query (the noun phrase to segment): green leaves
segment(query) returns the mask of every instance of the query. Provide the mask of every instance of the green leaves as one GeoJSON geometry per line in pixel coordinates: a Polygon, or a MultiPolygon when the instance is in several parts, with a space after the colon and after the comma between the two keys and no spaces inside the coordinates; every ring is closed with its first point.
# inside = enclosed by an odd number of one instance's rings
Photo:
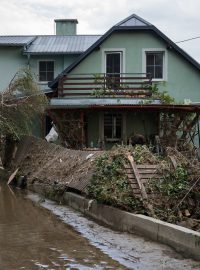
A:
{"type": "Polygon", "coordinates": [[[151,186],[152,189],[158,191],[164,195],[171,196],[177,195],[181,192],[187,189],[189,184],[187,180],[188,176],[187,170],[183,167],[180,165],[174,170],[163,171],[163,179],[157,180],[152,181],[151,186]]]}
{"type": "Polygon", "coordinates": [[[151,92],[152,93],[152,97],[150,98],[155,99],[161,99],[159,100],[163,103],[161,104],[173,104],[175,103],[175,99],[169,95],[167,91],[160,91],[158,87],[158,84],[154,83],[153,85],[148,86],[148,88],[151,92]]]}
{"type": "Polygon", "coordinates": [[[125,162],[126,164],[126,159],[122,153],[115,154],[111,154],[108,152],[101,156],[96,159],[96,169],[90,184],[87,189],[87,193],[90,197],[94,198],[98,201],[121,208],[127,210],[131,210],[136,208],[140,203],[133,195],[132,190],[129,184],[124,168],[125,162]]]}
{"type": "Polygon", "coordinates": [[[7,89],[0,93],[1,100],[0,117],[0,129],[1,135],[7,136],[8,135],[16,139],[18,139],[23,135],[30,133],[31,127],[34,122],[39,120],[39,116],[43,113],[48,102],[46,97],[42,91],[38,88],[37,82],[30,70],[24,69],[16,73],[14,77],[11,81],[7,89]]]}

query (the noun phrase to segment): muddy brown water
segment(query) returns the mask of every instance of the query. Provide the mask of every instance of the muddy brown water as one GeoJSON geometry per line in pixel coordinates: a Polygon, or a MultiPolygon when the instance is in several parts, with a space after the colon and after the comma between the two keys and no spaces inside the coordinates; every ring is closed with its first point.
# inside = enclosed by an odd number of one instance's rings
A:
{"type": "Polygon", "coordinates": [[[47,210],[41,207],[37,204],[25,198],[25,193],[19,190],[13,189],[0,182],[0,270],[9,270],[26,269],[30,270],[35,269],[84,269],[127,269],[116,261],[115,261],[95,247],[90,244],[88,240],[83,237],[71,227],[62,222],[47,210]]]}
{"type": "Polygon", "coordinates": [[[38,194],[9,187],[0,181],[0,270],[16,270],[20,269],[33,270],[37,269],[58,270],[64,269],[67,270],[114,269],[118,270],[122,269],[143,270],[200,270],[200,263],[188,258],[184,258],[169,247],[149,240],[141,236],[114,231],[106,227],[102,226],[87,218],[82,214],[65,205],[61,205],[46,199],[42,199],[38,194]]]}

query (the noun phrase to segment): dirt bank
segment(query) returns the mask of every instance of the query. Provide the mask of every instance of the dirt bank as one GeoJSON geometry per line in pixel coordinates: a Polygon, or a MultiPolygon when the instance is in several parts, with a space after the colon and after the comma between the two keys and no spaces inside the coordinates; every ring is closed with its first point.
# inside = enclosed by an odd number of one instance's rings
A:
{"type": "Polygon", "coordinates": [[[65,186],[69,187],[71,189],[76,189],[82,192],[85,188],[88,182],[91,177],[93,171],[92,164],[95,158],[103,152],[99,151],[87,151],[71,150],[52,143],[49,143],[44,140],[32,137],[25,137],[23,141],[18,144],[16,154],[12,163],[12,170],[19,168],[19,175],[28,175],[28,184],[37,181],[47,184],[65,186]]]}

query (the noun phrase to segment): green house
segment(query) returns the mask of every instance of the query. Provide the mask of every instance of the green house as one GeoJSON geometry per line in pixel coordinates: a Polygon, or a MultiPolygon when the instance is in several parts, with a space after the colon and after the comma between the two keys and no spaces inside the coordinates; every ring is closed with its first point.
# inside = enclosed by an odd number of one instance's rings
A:
{"type": "MultiPolygon", "coordinates": [[[[109,148],[114,144],[128,144],[133,137],[150,142],[156,135],[160,135],[160,120],[162,112],[179,113],[193,112],[199,115],[200,103],[200,64],[191,57],[153,25],[136,15],[132,15],[111,28],[84,52],[69,66],[60,73],[49,85],[54,93],[49,109],[49,114],[56,124],[63,138],[70,147],[86,147],[109,148]],[[160,93],[165,91],[176,100],[175,104],[165,104],[158,98],[154,97],[153,90],[158,88],[160,93]]],[[[192,141],[198,143],[199,135],[192,141]]],[[[196,117],[197,128],[198,130],[198,117],[196,117]]]]}
{"type": "MultiPolygon", "coordinates": [[[[77,35],[76,30],[78,21],[75,19],[55,19],[55,27],[56,31],[55,35],[40,35],[24,36],[20,35],[14,36],[0,36],[0,91],[5,90],[17,72],[21,69],[27,68],[31,70],[35,76],[39,87],[50,97],[53,95],[52,90],[48,86],[48,82],[54,80],[62,71],[70,65],[95,42],[101,37],[98,35],[77,35]]],[[[36,122],[34,134],[43,138],[51,126],[47,118],[42,121],[42,123],[36,122]]]]}

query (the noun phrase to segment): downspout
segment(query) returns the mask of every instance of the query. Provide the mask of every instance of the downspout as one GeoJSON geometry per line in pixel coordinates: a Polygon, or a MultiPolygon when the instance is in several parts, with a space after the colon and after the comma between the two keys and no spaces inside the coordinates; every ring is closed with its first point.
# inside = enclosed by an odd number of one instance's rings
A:
{"type": "Polygon", "coordinates": [[[27,67],[29,71],[30,69],[30,54],[27,54],[27,67]]]}
{"type": "Polygon", "coordinates": [[[200,123],[199,125],[200,120],[198,119],[197,125],[198,131],[198,135],[199,145],[199,149],[200,147],[200,123]]]}

